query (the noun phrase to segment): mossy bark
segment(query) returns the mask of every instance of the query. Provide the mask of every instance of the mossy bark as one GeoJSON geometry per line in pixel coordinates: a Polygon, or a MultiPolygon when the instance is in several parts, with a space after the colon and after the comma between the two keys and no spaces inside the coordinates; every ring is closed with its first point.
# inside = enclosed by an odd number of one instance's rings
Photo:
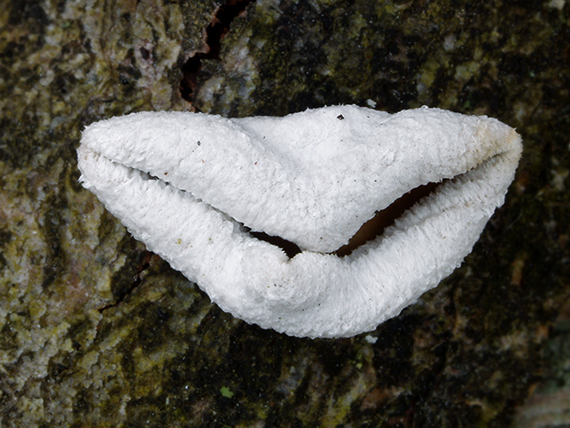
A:
{"type": "Polygon", "coordinates": [[[0,426],[95,426],[296,427],[301,426],[508,427],[515,407],[540,375],[541,345],[555,316],[569,294],[570,151],[567,140],[570,133],[570,7],[563,2],[427,1],[260,0],[252,3],[221,32],[219,59],[203,59],[190,101],[180,97],[185,62],[198,52],[208,52],[207,30],[221,1],[114,0],[110,1],[7,1],[0,13],[0,372],[0,426]],[[338,103],[366,105],[393,112],[422,105],[496,117],[517,129],[524,139],[524,157],[504,206],[493,217],[471,255],[453,275],[397,317],[368,334],[341,340],[310,340],[293,338],[248,325],[219,310],[200,290],[133,239],[90,193],[79,186],[75,153],[83,126],[99,119],[140,110],[196,110],[228,116],[277,115],[338,103]]]}

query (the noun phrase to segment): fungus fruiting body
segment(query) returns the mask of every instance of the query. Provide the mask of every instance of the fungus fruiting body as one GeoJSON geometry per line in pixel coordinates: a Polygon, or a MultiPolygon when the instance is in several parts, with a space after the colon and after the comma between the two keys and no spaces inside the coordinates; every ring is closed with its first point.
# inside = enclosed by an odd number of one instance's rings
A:
{"type": "Polygon", "coordinates": [[[222,309],[243,320],[295,336],[322,337],[346,337],[374,329],[378,324],[396,315],[457,268],[474,245],[495,208],[501,206],[516,169],[522,150],[520,138],[513,129],[497,120],[482,116],[468,116],[437,109],[423,108],[392,114],[354,106],[334,106],[305,111],[284,117],[257,117],[233,119],[198,113],[165,112],[133,114],[93,123],[85,129],[78,152],[81,180],[134,235],[192,281],[196,282],[222,309]],[[378,235],[346,251],[341,251],[362,226],[409,192],[430,186],[428,191],[378,235]],[[270,239],[260,239],[261,234],[291,243],[297,250],[287,253],[270,239]]]}

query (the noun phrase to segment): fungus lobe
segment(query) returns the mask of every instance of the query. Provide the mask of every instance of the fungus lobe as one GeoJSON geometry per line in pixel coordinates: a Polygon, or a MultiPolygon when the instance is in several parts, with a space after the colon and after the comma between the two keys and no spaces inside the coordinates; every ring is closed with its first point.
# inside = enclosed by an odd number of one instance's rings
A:
{"type": "Polygon", "coordinates": [[[347,337],[376,328],[378,324],[394,316],[451,273],[469,253],[495,209],[502,205],[523,149],[520,138],[513,129],[495,119],[482,116],[467,116],[438,109],[422,108],[393,114],[354,106],[333,106],[296,113],[282,118],[268,117],[228,119],[213,115],[175,112],[138,113],[96,122],[85,129],[77,155],[83,185],[94,193],[134,236],[203,289],[222,309],[241,319],[294,336],[323,337],[347,337]],[[380,220],[382,233],[349,241],[366,223],[371,224],[386,210],[398,213],[396,220],[380,220]]]}

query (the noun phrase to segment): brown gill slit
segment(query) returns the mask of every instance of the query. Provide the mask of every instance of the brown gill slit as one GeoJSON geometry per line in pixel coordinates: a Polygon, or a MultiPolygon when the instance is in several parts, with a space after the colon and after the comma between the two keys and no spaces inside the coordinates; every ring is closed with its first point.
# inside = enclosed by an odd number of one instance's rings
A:
{"type": "MultiPolygon", "coordinates": [[[[364,223],[347,244],[341,247],[332,253],[340,257],[346,256],[350,254],[357,248],[374,239],[382,234],[386,228],[394,224],[395,220],[398,218],[407,210],[434,191],[441,183],[429,183],[415,188],[405,194],[396,200],[388,207],[376,213],[374,217],[364,223]]],[[[290,259],[303,251],[294,243],[277,236],[271,236],[264,232],[252,231],[248,229],[250,235],[258,239],[280,247],[290,259]]]]}
{"type": "Polygon", "coordinates": [[[384,209],[376,212],[375,216],[363,224],[359,230],[353,236],[346,245],[342,246],[333,253],[340,257],[346,256],[350,254],[357,248],[374,239],[382,234],[386,228],[394,224],[395,220],[401,216],[407,210],[434,191],[434,189],[441,183],[428,183],[428,184],[417,187],[408,192],[396,200],[390,205],[384,209]]]}

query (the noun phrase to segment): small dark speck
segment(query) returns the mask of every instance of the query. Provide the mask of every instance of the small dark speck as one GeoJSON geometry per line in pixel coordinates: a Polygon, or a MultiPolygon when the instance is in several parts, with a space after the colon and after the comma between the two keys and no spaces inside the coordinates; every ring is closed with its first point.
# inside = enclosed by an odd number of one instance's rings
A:
{"type": "Polygon", "coordinates": [[[197,145],[200,146],[201,144],[201,142],[199,141],[197,141],[197,145]]]}
{"type": "Polygon", "coordinates": [[[148,60],[150,57],[150,51],[143,47],[141,47],[140,50],[141,55],[144,60],[148,60]]]}
{"type": "Polygon", "coordinates": [[[337,116],[337,119],[342,120],[344,119],[344,116],[341,114],[337,116]]]}

